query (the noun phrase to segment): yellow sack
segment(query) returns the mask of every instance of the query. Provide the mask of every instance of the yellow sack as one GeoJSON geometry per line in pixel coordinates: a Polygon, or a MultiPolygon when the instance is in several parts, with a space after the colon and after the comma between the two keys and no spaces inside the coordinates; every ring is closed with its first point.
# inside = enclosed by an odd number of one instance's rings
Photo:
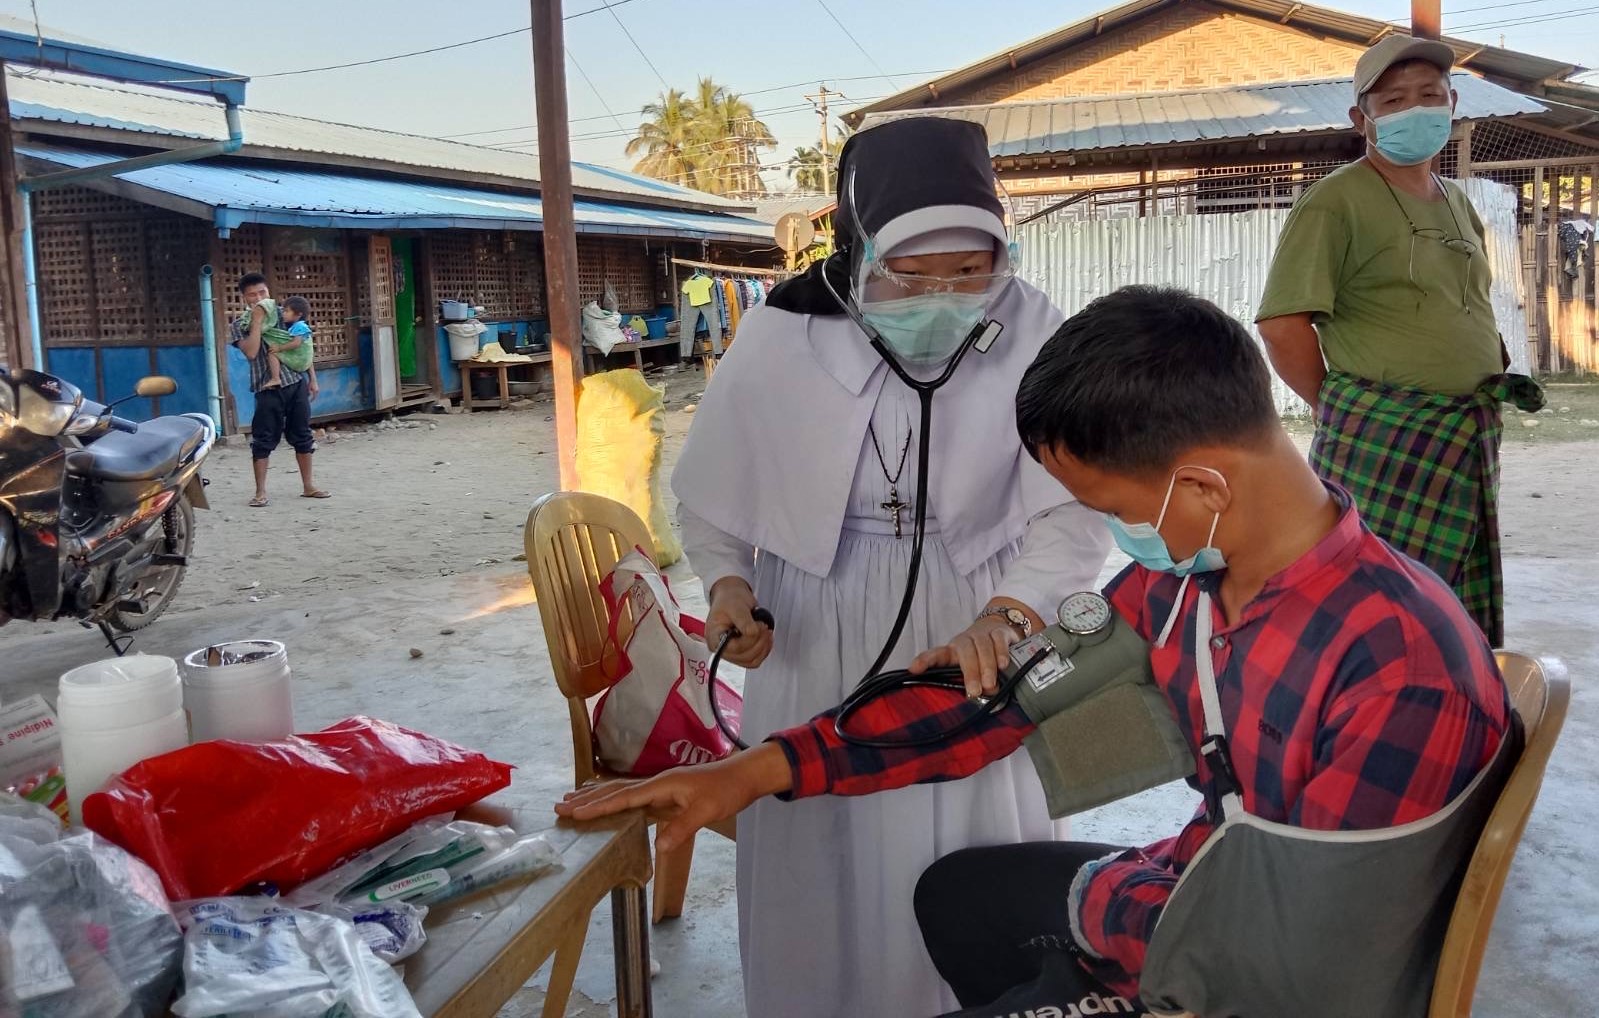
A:
{"type": "Polygon", "coordinates": [[[651,386],[637,369],[622,369],[588,376],[583,380],[578,397],[576,466],[582,490],[625,504],[644,521],[654,542],[657,563],[664,569],[682,559],[682,547],[670,524],[660,482],[661,457],[664,437],[663,411],[666,388],[651,386]]]}

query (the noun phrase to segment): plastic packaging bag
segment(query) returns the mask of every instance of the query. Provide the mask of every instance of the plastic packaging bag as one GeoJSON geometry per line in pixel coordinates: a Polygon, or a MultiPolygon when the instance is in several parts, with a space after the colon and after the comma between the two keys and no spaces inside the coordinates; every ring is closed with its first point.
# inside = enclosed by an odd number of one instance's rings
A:
{"type": "Polygon", "coordinates": [[[58,816],[44,807],[0,794],[0,1015],[33,1018],[155,1018],[164,1014],[180,972],[183,940],[155,873],[136,858],[88,831],[62,828],[58,816]]]}
{"type": "Polygon", "coordinates": [[[428,907],[395,901],[381,904],[331,904],[320,906],[314,911],[351,922],[361,938],[379,959],[389,964],[396,964],[418,951],[427,941],[424,925],[428,907]]]}
{"type": "Polygon", "coordinates": [[[457,867],[447,872],[447,879],[432,890],[412,900],[415,905],[430,906],[454,900],[514,879],[539,875],[560,865],[559,855],[547,838],[540,834],[522,838],[501,851],[479,861],[474,865],[457,867]]]}
{"type": "Polygon", "coordinates": [[[392,886],[437,869],[454,870],[476,864],[481,858],[499,853],[517,841],[513,828],[435,817],[426,819],[376,849],[361,854],[290,893],[284,900],[298,907],[313,908],[326,903],[376,903],[418,897],[428,889],[410,890],[392,886]]]}
{"type": "Polygon", "coordinates": [[[331,1014],[352,1018],[421,1018],[399,975],[373,953],[354,925],[344,919],[286,907],[267,898],[214,898],[184,903],[178,916],[186,929],[183,963],[185,993],[171,1008],[181,1018],[315,1018],[331,1014]]]}
{"type": "Polygon", "coordinates": [[[261,744],[216,741],[198,744],[141,762],[114,779],[105,791],[89,796],[83,805],[86,824],[150,863],[175,901],[225,895],[266,881],[289,890],[340,860],[389,839],[423,817],[465,807],[510,784],[510,766],[449,743],[381,721],[356,716],[317,733],[261,744]]]}
{"type": "Polygon", "coordinates": [[[68,799],[63,771],[59,725],[55,715],[43,697],[36,694],[6,705],[0,711],[0,790],[49,807],[65,823],[68,817],[68,799]]]}
{"type": "Polygon", "coordinates": [[[615,346],[624,341],[621,329],[621,315],[613,311],[607,311],[595,302],[590,302],[582,309],[582,337],[604,355],[608,355],[615,346]]]}

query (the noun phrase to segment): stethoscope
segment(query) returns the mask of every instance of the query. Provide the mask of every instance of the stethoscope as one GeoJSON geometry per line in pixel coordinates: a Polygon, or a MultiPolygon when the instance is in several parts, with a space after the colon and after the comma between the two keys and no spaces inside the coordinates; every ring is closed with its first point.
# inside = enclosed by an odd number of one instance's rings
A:
{"type": "MultiPolygon", "coordinates": [[[[893,626],[875,661],[840,708],[835,723],[840,738],[853,744],[876,747],[927,744],[944,740],[976,721],[975,717],[920,743],[885,742],[849,734],[843,726],[862,706],[891,689],[909,685],[961,686],[960,669],[935,669],[921,677],[899,670],[885,673],[880,671],[899,643],[910,617],[920,575],[926,530],[933,399],[938,390],[948,383],[972,348],[986,353],[1003,332],[1003,324],[986,318],[971,329],[941,372],[931,380],[918,379],[899,361],[881,335],[865,321],[857,308],[837,292],[824,266],[819,275],[831,296],[868,338],[872,347],[900,380],[917,394],[920,406],[920,434],[911,555],[905,591],[893,626]]],[[[715,691],[716,674],[729,641],[742,635],[732,627],[721,635],[708,666],[708,684],[714,717],[723,734],[740,749],[748,748],[723,717],[715,691]]],[[[753,620],[775,631],[775,620],[768,610],[758,607],[751,612],[753,620]]],[[[997,710],[1004,698],[996,696],[988,705],[997,710]]],[[[830,258],[846,257],[841,251],[830,258]]]]}

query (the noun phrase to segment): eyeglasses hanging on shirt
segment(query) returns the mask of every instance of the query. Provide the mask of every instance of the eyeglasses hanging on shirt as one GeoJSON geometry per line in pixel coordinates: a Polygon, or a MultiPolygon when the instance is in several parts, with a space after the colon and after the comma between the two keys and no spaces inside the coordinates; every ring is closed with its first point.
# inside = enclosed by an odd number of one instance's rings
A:
{"type": "Polygon", "coordinates": [[[1471,261],[1479,249],[1477,243],[1465,238],[1442,180],[1433,173],[1432,178],[1443,197],[1444,204],[1455,227],[1456,237],[1449,237],[1443,229],[1418,227],[1411,217],[1386,177],[1379,172],[1378,176],[1382,179],[1399,210],[1410,228],[1411,234],[1407,273],[1410,284],[1424,296],[1430,296],[1429,291],[1416,282],[1414,270],[1415,248],[1418,238],[1439,243],[1447,249],[1462,255],[1461,301],[1463,313],[1471,315],[1467,292],[1470,282],[1471,261]]]}

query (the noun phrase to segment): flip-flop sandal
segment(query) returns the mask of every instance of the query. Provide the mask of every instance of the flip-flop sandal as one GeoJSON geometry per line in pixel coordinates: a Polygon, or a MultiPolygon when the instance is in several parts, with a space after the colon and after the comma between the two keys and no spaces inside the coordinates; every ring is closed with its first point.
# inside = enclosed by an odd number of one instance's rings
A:
{"type": "Polygon", "coordinates": [[[270,499],[266,497],[256,497],[249,500],[248,506],[258,508],[270,506],[270,499]]]}
{"type": "Polygon", "coordinates": [[[324,490],[319,489],[315,491],[302,493],[300,497],[304,498],[321,499],[326,499],[332,497],[331,493],[324,490]]]}

